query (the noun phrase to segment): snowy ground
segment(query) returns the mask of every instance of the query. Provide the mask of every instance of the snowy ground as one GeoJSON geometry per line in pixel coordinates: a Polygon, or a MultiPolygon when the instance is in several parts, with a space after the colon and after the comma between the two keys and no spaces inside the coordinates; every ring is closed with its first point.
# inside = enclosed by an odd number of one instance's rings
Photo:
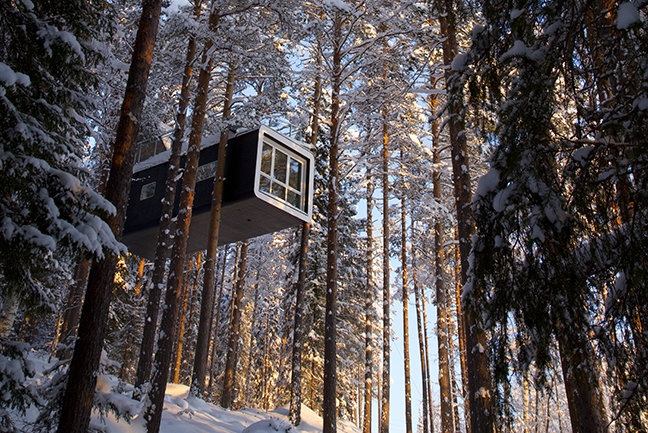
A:
{"type": "MultiPolygon", "coordinates": [[[[168,384],[165,399],[165,403],[160,432],[165,433],[184,433],[188,432],[205,433],[273,433],[282,432],[289,433],[318,433],[322,431],[322,420],[318,415],[306,406],[302,406],[302,421],[299,427],[295,428],[288,422],[288,407],[283,407],[267,412],[251,409],[231,411],[195,398],[188,397],[188,387],[184,385],[168,384]]],[[[145,432],[144,422],[141,415],[134,416],[129,424],[123,420],[116,420],[115,416],[111,414],[102,419],[98,414],[93,414],[92,425],[95,429],[109,433],[136,433],[145,432]]],[[[349,423],[341,422],[339,427],[343,433],[358,433],[357,428],[349,423]]]]}
{"type": "MultiPolygon", "coordinates": [[[[299,427],[294,427],[288,420],[288,406],[266,412],[256,409],[226,410],[218,406],[193,397],[188,397],[188,385],[168,384],[165,397],[165,402],[160,433],[318,433],[322,432],[322,418],[307,407],[302,404],[301,421],[299,427]]],[[[141,403],[130,398],[132,387],[127,384],[120,383],[114,376],[100,375],[97,382],[97,398],[118,408],[123,414],[131,412],[130,423],[124,419],[118,420],[114,414],[109,412],[103,416],[97,411],[93,411],[91,427],[105,433],[146,433],[144,421],[140,413],[141,403]]],[[[42,354],[30,358],[38,376],[50,365],[51,360],[45,360],[42,354]]],[[[338,433],[360,433],[359,429],[351,422],[338,421],[338,433]]],[[[43,378],[36,379],[40,382],[43,378]]]]}

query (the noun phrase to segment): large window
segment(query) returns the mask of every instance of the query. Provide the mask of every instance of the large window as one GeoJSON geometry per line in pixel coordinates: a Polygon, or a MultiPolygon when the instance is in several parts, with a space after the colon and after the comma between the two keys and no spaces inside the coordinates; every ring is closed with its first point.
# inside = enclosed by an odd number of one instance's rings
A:
{"type": "Polygon", "coordinates": [[[286,149],[282,148],[278,148],[264,141],[262,151],[261,166],[261,170],[259,182],[259,190],[265,193],[275,197],[304,212],[306,207],[305,186],[305,171],[306,163],[305,159],[286,149]]]}

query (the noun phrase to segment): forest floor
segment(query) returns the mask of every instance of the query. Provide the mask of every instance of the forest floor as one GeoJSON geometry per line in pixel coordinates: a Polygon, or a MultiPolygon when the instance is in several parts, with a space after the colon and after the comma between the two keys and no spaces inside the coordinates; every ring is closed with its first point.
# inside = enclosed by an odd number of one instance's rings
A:
{"type": "MultiPolygon", "coordinates": [[[[294,427],[288,420],[288,405],[268,411],[254,409],[226,410],[219,406],[188,395],[189,386],[169,383],[166,390],[160,433],[322,433],[322,418],[307,406],[302,405],[300,426],[294,427]]],[[[142,403],[131,399],[132,385],[121,382],[113,375],[100,375],[97,381],[96,400],[102,407],[114,409],[103,411],[93,410],[90,428],[96,431],[107,433],[146,433],[145,424],[141,414],[142,403]],[[116,413],[122,415],[117,418],[116,413]]],[[[46,354],[36,352],[29,358],[36,373],[33,382],[43,384],[47,379],[44,375],[52,365],[52,359],[48,359],[46,354]]],[[[338,432],[343,433],[360,433],[359,429],[349,421],[338,421],[338,432]]],[[[24,417],[14,414],[24,422],[23,428],[25,432],[31,431],[29,427],[37,415],[37,411],[33,408],[24,417]]]]}

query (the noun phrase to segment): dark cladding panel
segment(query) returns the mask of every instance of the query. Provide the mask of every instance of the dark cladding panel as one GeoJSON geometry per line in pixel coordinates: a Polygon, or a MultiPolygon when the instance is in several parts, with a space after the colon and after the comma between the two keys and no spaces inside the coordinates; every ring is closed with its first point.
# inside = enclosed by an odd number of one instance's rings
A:
{"type": "Polygon", "coordinates": [[[230,139],[228,143],[226,171],[226,186],[223,198],[224,203],[234,202],[252,197],[254,196],[254,187],[258,141],[259,130],[253,130],[236,136],[230,139]]]}
{"type": "Polygon", "coordinates": [[[134,174],[129,195],[129,202],[127,210],[127,217],[125,225],[124,232],[131,232],[150,227],[159,223],[162,207],[161,201],[164,196],[164,187],[168,163],[155,166],[134,174]],[[153,189],[153,195],[149,193],[153,189]]]}

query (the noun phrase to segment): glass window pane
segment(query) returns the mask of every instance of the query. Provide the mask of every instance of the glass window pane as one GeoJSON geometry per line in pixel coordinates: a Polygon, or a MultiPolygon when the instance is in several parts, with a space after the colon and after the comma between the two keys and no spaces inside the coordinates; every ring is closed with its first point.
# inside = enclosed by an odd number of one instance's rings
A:
{"type": "Polygon", "coordinates": [[[271,182],[270,179],[262,175],[261,174],[259,186],[260,191],[261,191],[269,193],[270,191],[270,186],[271,182]]]}
{"type": "Polygon", "coordinates": [[[290,171],[289,186],[301,192],[302,186],[302,164],[298,161],[292,158],[290,160],[290,171]]]}
{"type": "Polygon", "coordinates": [[[301,200],[301,195],[293,191],[289,190],[287,194],[287,200],[289,204],[299,209],[302,209],[301,200]]]}
{"type": "Polygon", "coordinates": [[[271,194],[282,200],[286,200],[286,188],[283,186],[279,184],[273,182],[271,189],[271,194]]]}
{"type": "Polygon", "coordinates": [[[196,181],[199,182],[211,178],[215,176],[217,161],[212,161],[212,162],[199,166],[197,170],[197,176],[196,181]]]}
{"type": "Polygon", "coordinates": [[[142,187],[140,195],[140,200],[143,200],[151,198],[155,195],[156,183],[157,182],[152,182],[144,185],[142,187]]]}
{"type": "Polygon", "coordinates": [[[283,183],[286,183],[286,176],[288,160],[288,156],[284,153],[275,148],[275,154],[273,174],[273,178],[283,183]]]}
{"type": "Polygon", "coordinates": [[[269,175],[271,174],[272,151],[272,147],[267,144],[264,143],[263,148],[262,154],[261,171],[269,175]]]}

